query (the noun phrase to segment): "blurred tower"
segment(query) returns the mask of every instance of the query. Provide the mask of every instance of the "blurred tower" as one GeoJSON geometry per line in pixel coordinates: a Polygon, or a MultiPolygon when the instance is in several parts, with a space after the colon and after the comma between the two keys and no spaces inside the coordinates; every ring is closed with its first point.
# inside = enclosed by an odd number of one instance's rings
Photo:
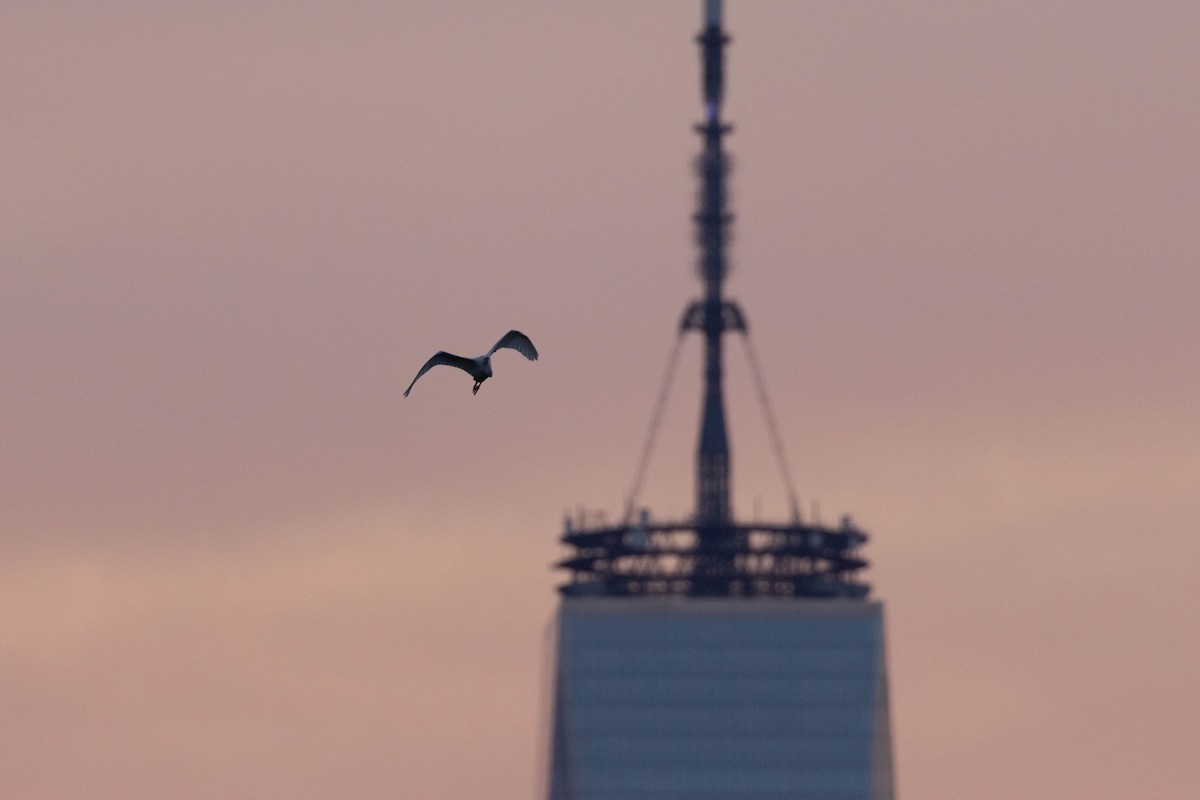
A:
{"type": "MultiPolygon", "coordinates": [[[[632,495],[620,525],[595,524],[586,517],[566,521],[562,540],[573,552],[556,566],[569,571],[555,625],[556,641],[548,800],[815,800],[819,798],[891,800],[893,795],[882,604],[866,599],[870,588],[855,577],[868,563],[857,553],[868,537],[846,518],[836,528],[802,522],[793,496],[791,521],[779,523],[737,523],[730,504],[731,465],[723,396],[722,342],[725,332],[737,332],[748,341],[748,327],[739,306],[722,295],[731,215],[727,207],[728,160],[723,143],[732,128],[722,121],[724,33],[720,0],[705,0],[701,44],[704,119],[696,128],[704,143],[696,164],[701,184],[695,221],[704,296],[687,307],[680,326],[680,338],[693,330],[705,338],[704,389],[696,465],[696,508],[691,520],[657,522],[645,510],[634,520],[632,495]]],[[[787,470],[768,406],[764,403],[781,467],[787,470]]]]}

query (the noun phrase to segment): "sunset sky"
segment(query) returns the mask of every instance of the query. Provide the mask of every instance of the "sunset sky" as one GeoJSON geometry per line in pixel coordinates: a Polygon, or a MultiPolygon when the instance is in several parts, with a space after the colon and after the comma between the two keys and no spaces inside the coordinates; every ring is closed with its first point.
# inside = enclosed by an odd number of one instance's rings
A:
{"type": "MultiPolygon", "coordinates": [[[[620,513],[682,310],[699,292],[690,218],[695,206],[701,2],[155,1],[6,2],[0,10],[0,797],[42,800],[530,799],[542,792],[547,630],[556,606],[562,517],[582,507],[620,513]],[[438,348],[475,356],[512,326],[529,333],[543,357],[534,364],[507,350],[476,397],[465,374],[440,367],[400,398],[419,366],[438,348]]],[[[867,579],[886,606],[899,798],[1195,800],[1200,777],[1200,103],[1200,5],[1193,0],[788,2],[729,0],[726,92],[735,234],[728,292],[746,312],[804,506],[831,522],[847,512],[870,534],[867,579]]],[[[641,499],[659,519],[689,514],[701,371],[699,340],[688,340],[641,499]]],[[[783,518],[787,503],[740,347],[730,340],[728,392],[736,512],[783,518]]]]}

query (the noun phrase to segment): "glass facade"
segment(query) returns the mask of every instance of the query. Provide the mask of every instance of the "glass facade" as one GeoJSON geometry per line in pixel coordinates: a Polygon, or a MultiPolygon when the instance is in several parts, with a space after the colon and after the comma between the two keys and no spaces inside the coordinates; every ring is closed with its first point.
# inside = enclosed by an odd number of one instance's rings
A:
{"type": "Polygon", "coordinates": [[[882,605],[866,600],[646,598],[563,598],[558,621],[548,800],[892,800],[891,747],[887,707],[882,605]]]}

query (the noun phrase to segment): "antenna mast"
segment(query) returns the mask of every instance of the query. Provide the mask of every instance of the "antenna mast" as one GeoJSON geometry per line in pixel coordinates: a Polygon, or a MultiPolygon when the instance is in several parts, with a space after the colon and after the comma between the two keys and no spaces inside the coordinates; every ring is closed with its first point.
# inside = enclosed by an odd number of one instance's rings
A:
{"type": "Polygon", "coordinates": [[[728,210],[726,181],[730,163],[723,147],[723,139],[733,128],[722,121],[724,50],[728,37],[722,29],[720,0],[705,0],[705,26],[696,39],[701,46],[702,84],[705,120],[695,128],[703,139],[703,150],[696,163],[701,184],[698,196],[698,209],[694,216],[699,253],[698,270],[704,286],[704,299],[691,304],[683,316],[682,329],[700,331],[705,338],[704,393],[696,463],[696,520],[704,539],[718,539],[733,518],[730,500],[730,452],[725,420],[723,391],[722,334],[728,330],[745,330],[744,319],[737,305],[722,298],[722,286],[728,271],[727,251],[732,215],[728,210]]]}
{"type": "MultiPolygon", "coordinates": [[[[696,267],[704,287],[703,297],[687,306],[680,323],[680,336],[691,330],[702,334],[705,342],[704,389],[696,462],[696,504],[693,519],[674,522],[651,521],[647,510],[635,522],[632,505],[645,463],[645,453],[621,525],[597,525],[585,516],[565,520],[562,541],[574,551],[556,565],[571,572],[571,579],[559,589],[566,595],[649,596],[663,595],[813,597],[865,597],[870,588],[855,577],[868,564],[857,552],[868,536],[845,518],[837,528],[802,524],[793,499],[793,519],[788,523],[736,523],[731,506],[731,464],[723,395],[723,334],[731,330],[747,334],[745,318],[737,304],[722,297],[723,284],[729,270],[727,250],[733,216],[728,210],[727,183],[730,163],[722,142],[733,128],[722,120],[724,49],[729,40],[722,27],[722,0],[704,0],[704,27],[697,37],[701,50],[704,120],[694,127],[702,139],[702,151],[695,161],[700,184],[694,221],[699,254],[696,267]]],[[[678,341],[650,431],[653,435],[678,348],[678,341]]]]}

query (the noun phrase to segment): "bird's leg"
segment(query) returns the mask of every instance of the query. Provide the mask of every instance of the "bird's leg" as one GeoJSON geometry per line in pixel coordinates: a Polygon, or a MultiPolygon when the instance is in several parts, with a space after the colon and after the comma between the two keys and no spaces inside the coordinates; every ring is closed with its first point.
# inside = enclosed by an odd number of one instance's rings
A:
{"type": "Polygon", "coordinates": [[[473,387],[472,394],[477,394],[481,384],[481,382],[476,382],[473,387]]]}

